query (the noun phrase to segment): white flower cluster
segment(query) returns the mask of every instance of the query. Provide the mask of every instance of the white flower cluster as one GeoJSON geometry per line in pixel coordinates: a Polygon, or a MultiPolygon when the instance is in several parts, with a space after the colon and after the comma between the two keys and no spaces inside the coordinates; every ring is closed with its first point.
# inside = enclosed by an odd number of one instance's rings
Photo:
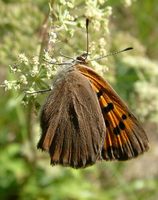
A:
{"type": "Polygon", "coordinates": [[[158,90],[157,85],[154,84],[150,82],[146,81],[137,81],[135,84],[135,91],[137,92],[138,98],[141,103],[137,109],[137,112],[141,118],[149,117],[150,114],[150,119],[154,121],[157,121],[158,117],[158,90]]]}
{"type": "Polygon", "coordinates": [[[124,0],[125,6],[127,7],[131,6],[134,1],[137,1],[135,0],[124,0]]]}
{"type": "Polygon", "coordinates": [[[108,6],[104,9],[105,10],[99,8],[99,4],[100,3],[101,4],[104,2],[99,2],[98,4],[98,1],[97,0],[91,1],[93,0],[90,0],[86,1],[86,12],[85,14],[87,18],[92,19],[93,17],[93,26],[96,31],[99,31],[102,27],[108,34],[109,32],[108,24],[109,22],[109,17],[112,13],[112,7],[108,6]],[[105,24],[101,27],[101,26],[101,22],[102,22],[105,24]]]}
{"type": "Polygon", "coordinates": [[[55,44],[57,40],[57,34],[55,33],[53,27],[51,30],[50,28],[49,37],[49,43],[54,43],[55,44]]]}
{"type": "Polygon", "coordinates": [[[68,1],[64,0],[60,0],[60,2],[61,4],[70,8],[74,8],[74,0],[70,0],[68,1]]]}
{"type": "Polygon", "coordinates": [[[28,59],[24,53],[20,53],[22,54],[19,54],[18,58],[19,62],[23,64],[28,65],[29,63],[28,59]]]}
{"type": "Polygon", "coordinates": [[[24,84],[22,85],[27,85],[28,83],[26,76],[23,74],[21,75],[19,81],[20,79],[20,83],[24,84]]]}
{"type": "MultiPolygon", "coordinates": [[[[53,11],[52,7],[50,2],[50,21],[51,27],[48,34],[48,49],[44,53],[44,60],[41,61],[41,56],[35,56],[31,59],[28,59],[24,53],[19,54],[18,59],[18,64],[10,66],[10,71],[16,76],[15,80],[8,81],[4,81],[5,90],[9,90],[13,89],[18,90],[24,92],[33,93],[42,87],[46,87],[46,80],[50,79],[56,74],[57,63],[60,63],[60,59],[63,59],[62,56],[55,59],[51,58],[52,53],[60,41],[58,35],[64,38],[66,34],[66,40],[68,35],[72,36],[75,30],[75,26],[81,27],[81,25],[85,27],[85,19],[81,18],[77,20],[79,13],[74,14],[73,9],[75,5],[76,1],[74,0],[66,1],[68,0],[59,0],[59,2],[53,11]],[[54,21],[54,18],[51,18],[51,12],[56,12],[58,15],[58,22],[54,21]],[[67,31],[65,35],[62,33],[63,29],[67,31]]],[[[85,3],[84,12],[85,18],[93,19],[91,22],[94,30],[98,31],[103,27],[103,34],[105,30],[108,34],[108,29],[109,17],[112,12],[112,8],[107,6],[102,8],[106,0],[87,0],[85,3]]],[[[98,48],[99,46],[100,52],[98,51],[99,56],[106,55],[106,42],[105,38],[98,39],[97,44],[98,48]]],[[[102,70],[101,65],[94,61],[94,64],[101,73],[102,70]]],[[[95,51],[96,42],[90,42],[91,47],[90,48],[95,51]]]]}
{"type": "Polygon", "coordinates": [[[100,55],[106,56],[105,55],[107,54],[106,47],[107,43],[105,39],[105,37],[104,39],[103,37],[99,39],[100,55]]]}
{"type": "Polygon", "coordinates": [[[136,105],[139,104],[139,106],[135,106],[138,108],[136,110],[138,114],[142,119],[147,117],[150,117],[147,115],[151,115],[153,116],[149,118],[152,119],[153,117],[153,120],[158,119],[158,86],[157,88],[158,82],[158,63],[150,60],[149,58],[146,58],[142,56],[127,56],[123,58],[123,62],[128,66],[129,66],[133,67],[136,71],[139,78],[134,84],[134,89],[136,93],[137,99],[136,105]]]}
{"type": "Polygon", "coordinates": [[[17,90],[21,87],[20,86],[17,82],[18,81],[11,81],[5,80],[3,85],[5,89],[5,91],[12,90],[12,89],[17,90]]]}
{"type": "Polygon", "coordinates": [[[34,56],[32,59],[32,68],[30,72],[31,76],[34,77],[38,75],[40,71],[39,68],[39,57],[38,56],[34,56]]]}

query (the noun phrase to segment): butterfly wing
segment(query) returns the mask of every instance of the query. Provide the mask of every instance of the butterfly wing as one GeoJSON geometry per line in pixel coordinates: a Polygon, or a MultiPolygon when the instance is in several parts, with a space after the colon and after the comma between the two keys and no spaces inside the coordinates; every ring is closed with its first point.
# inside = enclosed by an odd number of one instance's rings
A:
{"type": "Polygon", "coordinates": [[[108,160],[126,160],[135,157],[144,152],[148,150],[148,139],[142,127],[134,115],[130,111],[123,101],[120,98],[117,94],[107,82],[100,76],[90,68],[83,65],[78,65],[78,68],[84,76],[86,76],[90,81],[92,85],[93,89],[96,93],[99,101],[106,126],[106,131],[105,140],[102,151],[102,155],[103,159],[108,160]]]}
{"type": "Polygon", "coordinates": [[[97,97],[90,84],[89,80],[85,77],[77,70],[72,70],[74,71],[69,72],[59,81],[54,84],[54,87],[44,105],[41,114],[41,123],[42,133],[41,138],[38,144],[38,148],[40,148],[43,150],[49,151],[51,159],[51,164],[60,164],[66,166],[70,166],[76,168],[85,167],[94,164],[97,160],[101,158],[101,152],[104,141],[104,137],[106,129],[104,121],[100,107],[97,97]]]}

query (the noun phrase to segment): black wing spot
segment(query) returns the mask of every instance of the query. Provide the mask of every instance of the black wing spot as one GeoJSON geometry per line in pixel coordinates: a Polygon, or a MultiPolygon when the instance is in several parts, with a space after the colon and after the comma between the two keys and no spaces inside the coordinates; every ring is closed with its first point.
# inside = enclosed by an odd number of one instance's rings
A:
{"type": "Polygon", "coordinates": [[[114,109],[114,107],[113,103],[108,103],[107,106],[102,109],[103,111],[103,112],[107,113],[114,109]]]}
{"type": "Polygon", "coordinates": [[[113,130],[113,131],[115,135],[119,135],[121,132],[121,130],[125,130],[126,126],[125,125],[122,121],[120,121],[118,126],[116,126],[113,130]]]}
{"type": "Polygon", "coordinates": [[[122,116],[123,121],[124,120],[128,119],[127,118],[127,117],[124,113],[122,116]]]}
{"type": "Polygon", "coordinates": [[[103,91],[101,90],[97,92],[97,97],[99,98],[103,95],[103,91]]]}
{"type": "Polygon", "coordinates": [[[118,126],[116,126],[113,130],[113,131],[115,135],[119,135],[120,134],[120,130],[118,126]]]}
{"type": "Polygon", "coordinates": [[[106,118],[105,123],[106,127],[109,127],[110,125],[108,120],[106,118]]]}
{"type": "Polygon", "coordinates": [[[126,128],[124,123],[121,121],[119,123],[119,127],[122,131],[123,130],[126,128]]]}

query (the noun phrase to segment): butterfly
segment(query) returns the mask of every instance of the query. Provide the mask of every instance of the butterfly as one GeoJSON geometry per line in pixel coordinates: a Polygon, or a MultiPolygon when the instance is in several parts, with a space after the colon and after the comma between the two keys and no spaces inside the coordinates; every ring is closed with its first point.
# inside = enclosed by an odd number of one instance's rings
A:
{"type": "Polygon", "coordinates": [[[124,161],[136,157],[149,149],[149,145],[147,136],[142,126],[123,101],[106,80],[105,80],[90,67],[88,65],[87,59],[88,53],[84,53],[76,58],[77,59],[70,64],[63,64],[53,81],[53,87],[42,108],[40,120],[42,134],[37,146],[40,149],[49,152],[50,156],[51,164],[54,165],[58,164],[75,168],[83,168],[92,165],[101,160],[117,160],[124,161]]]}

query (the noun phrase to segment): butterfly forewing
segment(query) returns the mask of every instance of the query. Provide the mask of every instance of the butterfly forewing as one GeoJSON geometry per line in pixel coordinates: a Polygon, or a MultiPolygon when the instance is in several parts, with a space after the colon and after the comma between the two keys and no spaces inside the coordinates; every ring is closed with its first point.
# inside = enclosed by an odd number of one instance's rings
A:
{"type": "Polygon", "coordinates": [[[91,83],[93,89],[96,93],[99,102],[106,127],[105,141],[102,150],[102,155],[103,159],[108,160],[116,159],[119,160],[126,160],[135,157],[144,152],[148,150],[148,140],[146,135],[142,127],[138,121],[135,117],[130,111],[126,105],[108,83],[100,76],[90,68],[84,65],[78,65],[77,67],[84,76],[88,78],[91,83]]]}
{"type": "Polygon", "coordinates": [[[40,140],[38,144],[38,148],[49,151],[51,159],[51,164],[61,164],[65,166],[70,166],[76,168],[85,167],[94,164],[97,160],[101,159],[101,153],[105,138],[106,128],[100,105],[95,92],[92,87],[89,80],[84,76],[80,72],[74,68],[73,70],[67,73],[62,77],[60,81],[57,80],[54,84],[54,87],[44,105],[41,114],[41,121],[42,135],[40,140]]]}

